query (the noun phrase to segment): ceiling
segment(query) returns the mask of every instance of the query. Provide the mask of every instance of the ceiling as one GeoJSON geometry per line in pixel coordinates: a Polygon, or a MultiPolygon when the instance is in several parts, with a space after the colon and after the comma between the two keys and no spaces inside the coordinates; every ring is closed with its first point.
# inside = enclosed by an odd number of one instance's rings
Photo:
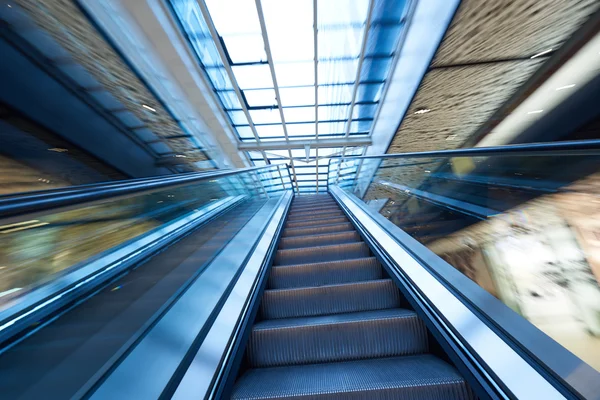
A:
{"type": "MultiPolygon", "coordinates": [[[[139,73],[138,66],[134,66],[122,55],[105,34],[86,14],[85,10],[74,0],[11,0],[0,12],[0,18],[6,22],[10,34],[23,43],[22,50],[41,61],[43,69],[50,71],[55,80],[77,93],[81,101],[91,107],[122,134],[131,139],[130,146],[138,146],[151,158],[156,168],[147,171],[179,172],[210,169],[217,166],[207,148],[205,141],[206,134],[173,112],[173,102],[165,102],[139,73]]],[[[174,91],[168,79],[162,81],[165,91],[174,91]]],[[[127,36],[128,32],[124,29],[120,36],[127,36]]],[[[79,116],[72,114],[73,121],[79,116]]],[[[95,148],[87,149],[94,154],[95,148]]],[[[35,102],[28,107],[35,108],[35,102]]],[[[85,132],[80,132],[80,136],[85,136],[85,132]]],[[[110,158],[102,157],[110,163],[110,158]]],[[[154,174],[162,172],[148,172],[154,174]]]]}
{"type": "Polygon", "coordinates": [[[538,69],[600,7],[600,3],[595,0],[563,1],[551,0],[497,0],[493,1],[463,0],[396,134],[390,144],[387,153],[393,153],[449,149],[461,147],[538,69]],[[422,109],[431,110],[425,113],[415,113],[422,109]],[[549,49],[553,50],[538,56],[549,49]]]}
{"type": "Polygon", "coordinates": [[[326,191],[327,158],[338,155],[361,155],[370,143],[370,134],[400,38],[409,17],[409,2],[402,0],[298,0],[290,3],[277,0],[168,0],[197,56],[236,132],[240,150],[246,151],[249,158],[255,165],[287,163],[298,192],[326,191]]]}

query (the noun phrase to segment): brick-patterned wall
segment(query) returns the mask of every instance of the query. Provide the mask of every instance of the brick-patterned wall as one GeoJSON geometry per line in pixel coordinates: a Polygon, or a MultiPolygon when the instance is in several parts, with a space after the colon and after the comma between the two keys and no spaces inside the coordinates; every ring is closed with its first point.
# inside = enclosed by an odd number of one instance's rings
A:
{"type": "Polygon", "coordinates": [[[499,0],[490,1],[463,0],[451,25],[432,63],[432,69],[426,74],[406,115],[388,150],[389,153],[450,149],[460,147],[537,69],[543,62],[542,58],[530,59],[532,55],[550,48],[557,49],[600,7],[600,2],[593,0],[499,0]],[[495,62],[465,66],[464,64],[507,59],[516,59],[508,62],[495,62]],[[422,106],[431,109],[431,113],[415,115],[415,111],[422,106]],[[452,135],[457,135],[453,140],[445,140],[452,135]]]}
{"type": "MultiPolygon", "coordinates": [[[[183,135],[182,129],[144,84],[96,29],[77,6],[75,0],[15,0],[18,5],[28,12],[37,25],[51,35],[63,48],[67,50],[73,59],[83,67],[150,130],[162,138],[183,135]],[[143,108],[142,103],[156,109],[156,113],[150,112],[143,108]]],[[[190,162],[202,161],[207,159],[204,153],[198,152],[196,146],[184,137],[179,139],[169,139],[168,144],[175,152],[189,154],[185,161],[190,162]]]]}

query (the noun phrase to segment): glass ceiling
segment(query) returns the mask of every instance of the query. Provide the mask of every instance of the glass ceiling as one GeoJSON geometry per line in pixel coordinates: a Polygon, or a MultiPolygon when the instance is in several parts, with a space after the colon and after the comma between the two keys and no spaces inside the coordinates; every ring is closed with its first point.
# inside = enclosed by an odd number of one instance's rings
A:
{"type": "Polygon", "coordinates": [[[337,139],[337,146],[347,138],[364,138],[370,135],[406,19],[409,0],[169,0],[174,12],[241,142],[256,144],[259,151],[247,151],[248,158],[256,165],[285,163],[289,165],[298,192],[325,191],[328,158],[363,154],[365,147],[334,147],[304,148],[324,139],[337,139]],[[288,144],[284,150],[270,150],[274,142],[288,144]]]}

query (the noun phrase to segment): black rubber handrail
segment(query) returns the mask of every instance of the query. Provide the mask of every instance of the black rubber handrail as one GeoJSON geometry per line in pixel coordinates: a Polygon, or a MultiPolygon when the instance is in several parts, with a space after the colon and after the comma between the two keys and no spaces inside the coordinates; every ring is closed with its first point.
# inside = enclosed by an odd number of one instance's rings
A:
{"type": "Polygon", "coordinates": [[[497,156],[525,156],[534,155],[538,156],[551,155],[580,155],[589,152],[593,154],[600,154],[600,140],[596,139],[592,140],[570,141],[508,145],[488,147],[480,147],[465,149],[459,149],[406,153],[399,153],[376,155],[341,157],[333,157],[330,159],[340,158],[346,160],[354,159],[415,158],[445,157],[468,156],[486,156],[490,155],[497,156]]]}
{"type": "Polygon", "coordinates": [[[275,170],[279,166],[269,165],[268,166],[254,167],[239,169],[180,174],[172,176],[136,179],[129,181],[123,181],[94,184],[47,190],[39,192],[31,192],[18,195],[10,195],[0,199],[0,219],[19,216],[35,212],[47,211],[53,209],[86,204],[102,200],[134,194],[140,194],[164,188],[174,188],[205,180],[218,178],[267,169],[275,170]]]}

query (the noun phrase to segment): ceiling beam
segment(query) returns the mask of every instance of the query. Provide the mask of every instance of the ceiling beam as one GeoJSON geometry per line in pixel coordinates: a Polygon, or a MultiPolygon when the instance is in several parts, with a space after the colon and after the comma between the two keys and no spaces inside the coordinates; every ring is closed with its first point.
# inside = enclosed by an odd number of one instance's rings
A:
{"type": "MultiPolygon", "coordinates": [[[[201,11],[202,16],[206,23],[218,52],[225,70],[229,78],[236,96],[242,107],[242,110],[248,121],[251,130],[257,142],[260,143],[260,138],[247,108],[236,78],[234,74],[213,21],[207,6],[205,0],[197,0],[197,3],[201,11]]],[[[263,153],[263,157],[266,163],[268,163],[268,158],[263,153]]]]}
{"type": "Polygon", "coordinates": [[[350,138],[330,139],[316,139],[281,141],[262,141],[258,144],[254,142],[238,144],[238,151],[254,151],[300,149],[305,149],[306,144],[312,148],[351,147],[368,146],[372,144],[371,138],[366,137],[356,138],[348,137],[350,138]]]}
{"type": "MultiPolygon", "coordinates": [[[[256,7],[264,44],[264,47],[271,75],[277,103],[281,121],[281,124],[286,141],[289,141],[285,119],[277,79],[272,55],[262,7],[261,0],[255,0],[256,7]]],[[[292,157],[291,149],[288,147],[287,149],[291,160],[290,164],[292,171],[293,178],[298,194],[299,192],[299,186],[296,177],[295,166],[292,157]]]]}

